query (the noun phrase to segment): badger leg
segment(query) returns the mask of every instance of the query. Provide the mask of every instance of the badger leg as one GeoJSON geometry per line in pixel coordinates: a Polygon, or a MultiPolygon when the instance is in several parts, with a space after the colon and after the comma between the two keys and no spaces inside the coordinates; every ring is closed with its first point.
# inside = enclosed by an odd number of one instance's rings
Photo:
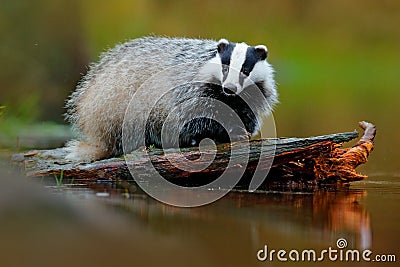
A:
{"type": "Polygon", "coordinates": [[[225,143],[234,142],[242,140],[249,140],[250,136],[246,129],[242,128],[234,123],[228,121],[225,126],[227,129],[214,120],[207,118],[197,118],[192,120],[184,126],[180,134],[179,141],[180,147],[185,147],[198,146],[201,140],[208,138],[213,140],[217,144],[225,143]]]}
{"type": "Polygon", "coordinates": [[[66,159],[73,161],[84,162],[89,162],[109,157],[110,153],[105,149],[98,145],[95,145],[89,144],[85,142],[76,140],[71,140],[73,141],[69,141],[66,145],[66,148],[69,153],[66,157],[66,159]]]}

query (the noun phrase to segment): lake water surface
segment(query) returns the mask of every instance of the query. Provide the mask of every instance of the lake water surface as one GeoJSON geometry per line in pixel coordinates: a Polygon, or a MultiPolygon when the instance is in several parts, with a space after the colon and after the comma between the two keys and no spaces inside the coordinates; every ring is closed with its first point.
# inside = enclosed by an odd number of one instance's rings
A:
{"type": "MultiPolygon", "coordinates": [[[[379,174],[372,174],[367,180],[354,183],[349,188],[334,192],[324,191],[309,193],[260,192],[255,193],[241,192],[232,192],[214,203],[196,208],[178,208],[163,204],[140,192],[133,186],[128,189],[127,184],[100,183],[94,184],[89,188],[78,181],[73,181],[74,185],[57,187],[50,178],[39,181],[47,187],[47,192],[60,198],[63,204],[59,209],[64,212],[66,203],[68,207],[72,205],[73,215],[58,214],[51,220],[36,217],[23,209],[22,214],[27,214],[28,222],[33,223],[33,230],[41,229],[40,234],[24,243],[37,239],[57,238],[55,245],[66,253],[59,256],[63,260],[68,254],[72,261],[87,262],[87,256],[92,254],[90,264],[122,263],[137,266],[278,266],[298,264],[308,266],[310,262],[301,260],[303,251],[312,250],[316,252],[316,261],[322,260],[324,266],[341,264],[346,266],[351,263],[355,266],[397,266],[395,262],[378,263],[374,262],[376,255],[392,260],[400,256],[399,244],[400,230],[398,226],[399,220],[400,182],[398,176],[379,174]],[[361,261],[347,262],[345,257],[348,250],[358,250],[361,261]],[[288,262],[283,262],[276,257],[278,250],[285,250],[288,262]],[[257,259],[257,252],[262,260],[266,245],[268,253],[276,249],[264,262],[257,259]],[[337,260],[330,260],[327,253],[321,258],[321,251],[333,249],[332,258],[337,260]],[[369,262],[362,259],[362,252],[370,249],[369,262]],[[299,252],[299,261],[289,259],[289,252],[296,260],[296,253],[293,249],[299,252]],[[39,227],[34,224],[38,221],[45,224],[47,228],[39,227]],[[338,239],[348,246],[338,248],[338,239]],[[87,251],[83,255],[76,251],[87,251]],[[339,253],[344,253],[341,261],[339,253]],[[74,213],[85,214],[83,217],[74,213]]],[[[43,253],[40,247],[34,246],[30,248],[30,253],[43,253]]],[[[48,214],[53,208],[39,206],[42,212],[48,214]]],[[[51,262],[52,256],[48,254],[47,259],[51,262]]],[[[23,238],[13,235],[14,240],[23,238]]],[[[21,233],[28,232],[32,235],[29,230],[25,229],[21,233]]],[[[44,243],[45,249],[49,245],[44,243]]]]}

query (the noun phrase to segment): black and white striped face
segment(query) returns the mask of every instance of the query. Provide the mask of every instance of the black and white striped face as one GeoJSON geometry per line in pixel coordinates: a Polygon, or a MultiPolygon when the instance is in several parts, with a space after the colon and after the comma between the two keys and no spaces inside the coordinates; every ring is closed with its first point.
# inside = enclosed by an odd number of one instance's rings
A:
{"type": "Polygon", "coordinates": [[[233,95],[241,93],[245,88],[251,85],[256,84],[263,86],[267,88],[272,76],[272,69],[266,61],[268,52],[266,47],[264,45],[250,46],[244,43],[232,43],[225,39],[221,39],[218,43],[217,48],[218,52],[214,61],[218,61],[220,67],[214,70],[214,74],[220,80],[224,93],[228,95],[233,95]]]}

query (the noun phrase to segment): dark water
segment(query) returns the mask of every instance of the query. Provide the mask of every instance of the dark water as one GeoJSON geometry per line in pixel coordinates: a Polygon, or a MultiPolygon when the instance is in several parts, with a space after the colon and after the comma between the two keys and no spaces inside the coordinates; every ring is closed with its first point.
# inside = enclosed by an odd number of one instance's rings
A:
{"type": "MultiPolygon", "coordinates": [[[[245,192],[233,192],[215,203],[203,207],[188,209],[176,208],[164,205],[143,195],[134,195],[133,198],[121,200],[118,196],[109,196],[112,206],[138,219],[142,227],[164,238],[179,239],[180,243],[198,247],[197,252],[218,266],[237,266],[274,265],[279,263],[276,258],[272,261],[259,262],[256,256],[257,252],[266,245],[271,249],[299,250],[310,249],[320,251],[329,247],[337,248],[336,241],[340,238],[346,239],[348,249],[357,249],[361,251],[369,249],[375,254],[393,254],[398,256],[400,251],[398,244],[400,232],[397,226],[400,218],[398,203],[400,199],[400,182],[398,177],[374,176],[363,182],[356,183],[347,190],[336,192],[321,191],[312,194],[268,192],[252,194],[245,192]]],[[[324,259],[324,265],[329,264],[329,259],[324,259]]]]}
{"type": "MultiPolygon", "coordinates": [[[[399,223],[400,177],[380,174],[372,175],[365,181],[354,183],[350,188],[335,192],[321,191],[313,193],[248,192],[232,192],[215,203],[196,208],[179,208],[165,205],[149,197],[133,185],[108,183],[94,184],[89,188],[78,181],[64,181],[64,186],[58,187],[52,178],[36,179],[34,184],[26,183],[25,178],[9,174],[3,180],[8,186],[0,189],[0,215],[1,229],[0,254],[5,266],[33,266],[82,264],[86,266],[100,266],[120,264],[138,266],[268,266],[300,264],[309,266],[310,262],[281,262],[274,256],[272,262],[268,259],[262,262],[257,260],[257,252],[267,244],[269,250],[297,250],[301,252],[306,249],[315,250],[318,258],[320,251],[330,248],[337,249],[337,239],[344,238],[347,242],[347,247],[343,249],[371,250],[370,260],[379,254],[400,256],[398,243],[400,235],[399,223]]],[[[332,261],[326,256],[323,265],[350,264],[344,261],[332,261]]],[[[372,264],[378,266],[383,263],[360,261],[361,266],[372,264]]],[[[381,266],[396,266],[392,261],[381,266]]]]}

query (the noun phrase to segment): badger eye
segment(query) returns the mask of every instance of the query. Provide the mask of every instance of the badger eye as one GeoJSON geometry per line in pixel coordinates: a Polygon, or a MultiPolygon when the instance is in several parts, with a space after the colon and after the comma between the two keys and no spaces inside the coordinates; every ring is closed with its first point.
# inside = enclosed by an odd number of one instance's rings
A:
{"type": "Polygon", "coordinates": [[[241,73],[246,76],[249,76],[250,72],[250,69],[248,67],[244,66],[242,66],[241,73]]]}
{"type": "Polygon", "coordinates": [[[222,67],[222,71],[225,75],[228,71],[229,69],[229,66],[225,65],[223,65],[222,67]]]}

